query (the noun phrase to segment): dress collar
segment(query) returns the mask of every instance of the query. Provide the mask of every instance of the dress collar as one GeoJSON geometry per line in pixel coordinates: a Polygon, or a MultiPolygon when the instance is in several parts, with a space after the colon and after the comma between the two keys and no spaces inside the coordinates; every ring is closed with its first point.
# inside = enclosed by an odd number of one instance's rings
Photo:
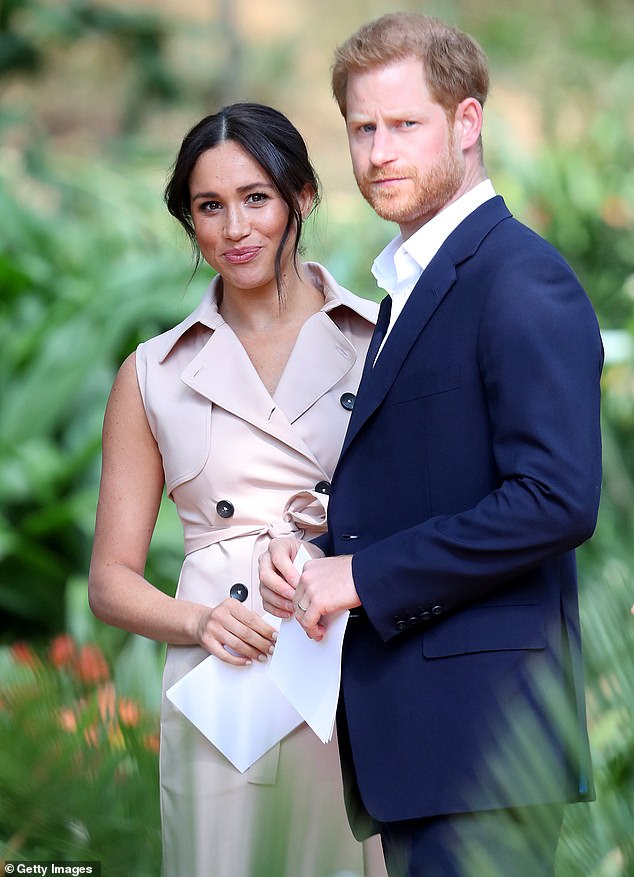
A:
{"type": "MultiPolygon", "coordinates": [[[[314,262],[304,262],[303,267],[309,275],[311,280],[324,296],[324,304],[320,310],[325,313],[330,313],[340,307],[347,308],[372,324],[376,321],[377,306],[374,302],[361,298],[337,283],[333,276],[321,264],[314,262]]],[[[183,336],[196,324],[201,324],[214,331],[226,324],[218,309],[217,297],[220,278],[216,275],[208,286],[200,303],[193,312],[177,325],[160,336],[158,354],[160,362],[164,361],[183,336]]]]}

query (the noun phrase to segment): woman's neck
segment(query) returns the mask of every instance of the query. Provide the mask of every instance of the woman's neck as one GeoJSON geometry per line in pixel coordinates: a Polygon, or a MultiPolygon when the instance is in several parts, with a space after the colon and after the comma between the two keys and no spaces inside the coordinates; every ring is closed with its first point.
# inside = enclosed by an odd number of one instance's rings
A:
{"type": "Polygon", "coordinates": [[[323,295],[308,278],[300,265],[298,274],[293,268],[283,277],[284,283],[281,297],[275,283],[260,289],[240,289],[224,286],[219,310],[224,320],[234,331],[255,334],[262,332],[270,333],[276,329],[303,323],[310,315],[318,311],[323,305],[323,295]]]}
{"type": "Polygon", "coordinates": [[[294,271],[285,286],[282,301],[278,299],[277,288],[272,291],[256,290],[230,290],[223,297],[220,307],[220,313],[238,338],[267,390],[273,396],[295,344],[301,328],[308,318],[320,310],[324,302],[324,295],[310,280],[300,265],[299,275],[294,271]]]}

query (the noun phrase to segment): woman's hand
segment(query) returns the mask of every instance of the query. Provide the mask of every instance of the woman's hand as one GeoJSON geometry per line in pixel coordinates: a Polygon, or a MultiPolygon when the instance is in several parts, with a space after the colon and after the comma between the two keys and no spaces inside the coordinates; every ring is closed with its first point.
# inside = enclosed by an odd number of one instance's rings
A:
{"type": "Polygon", "coordinates": [[[296,598],[295,591],[301,575],[294,565],[294,560],[301,545],[312,558],[324,557],[320,548],[310,542],[301,542],[295,538],[281,537],[271,540],[267,550],[259,558],[260,593],[265,610],[275,616],[282,618],[292,618],[296,610],[296,598]]]}
{"type": "Polygon", "coordinates": [[[200,645],[215,656],[228,663],[235,665],[246,665],[255,660],[263,662],[273,653],[277,631],[262,618],[239,601],[232,598],[226,598],[223,602],[212,608],[204,608],[199,618],[197,628],[197,640],[200,645]]]}

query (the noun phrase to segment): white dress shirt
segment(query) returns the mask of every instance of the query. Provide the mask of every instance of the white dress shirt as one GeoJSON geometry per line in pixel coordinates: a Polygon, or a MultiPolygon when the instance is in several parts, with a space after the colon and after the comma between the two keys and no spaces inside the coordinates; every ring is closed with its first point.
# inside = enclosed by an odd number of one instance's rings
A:
{"type": "Polygon", "coordinates": [[[387,292],[392,298],[390,322],[377,356],[378,357],[388,336],[407,301],[422,272],[429,264],[444,242],[463,220],[477,208],[497,194],[490,180],[486,179],[474,187],[442,210],[405,241],[400,232],[376,258],[371,269],[378,286],[387,292]]]}

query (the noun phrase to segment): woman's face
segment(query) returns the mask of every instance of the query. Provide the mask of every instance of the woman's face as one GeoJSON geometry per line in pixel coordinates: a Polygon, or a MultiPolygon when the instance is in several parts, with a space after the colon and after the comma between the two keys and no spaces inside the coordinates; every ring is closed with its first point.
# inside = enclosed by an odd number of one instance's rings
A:
{"type": "MultiPolygon", "coordinates": [[[[264,170],[241,146],[232,141],[226,141],[202,153],[196,161],[189,180],[190,208],[199,247],[203,258],[223,277],[225,294],[232,289],[253,289],[278,292],[275,277],[275,257],[288,220],[289,208],[264,170]]],[[[286,245],[282,262],[282,274],[287,269],[293,240],[286,245]]]]}

